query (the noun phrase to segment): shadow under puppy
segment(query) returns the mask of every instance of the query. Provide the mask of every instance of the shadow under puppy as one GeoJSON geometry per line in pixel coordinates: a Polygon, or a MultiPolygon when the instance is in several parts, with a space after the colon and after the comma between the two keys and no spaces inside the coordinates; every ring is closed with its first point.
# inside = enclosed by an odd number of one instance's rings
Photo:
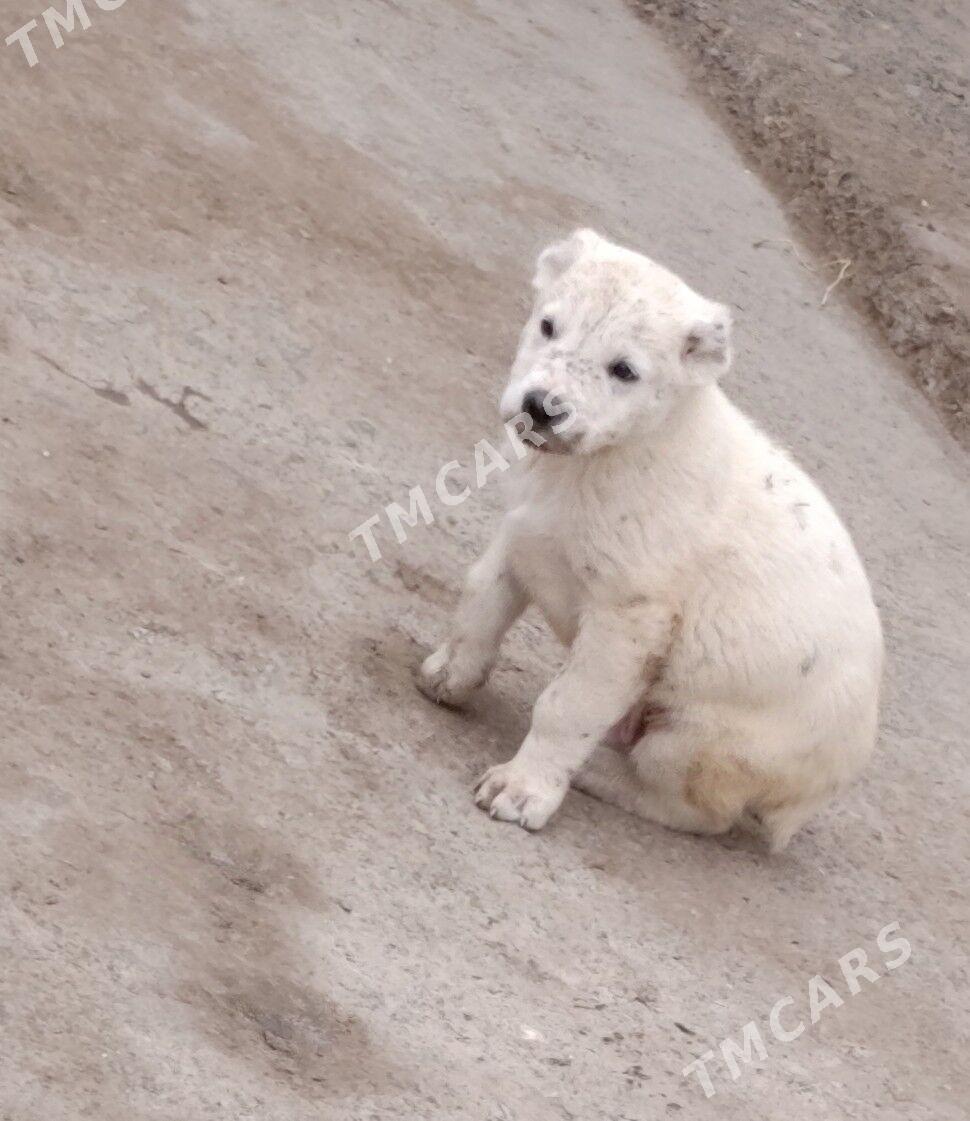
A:
{"type": "Polygon", "coordinates": [[[504,634],[528,603],[535,603],[570,653],[566,665],[536,701],[529,733],[514,758],[485,772],[475,800],[494,817],[539,830],[559,807],[570,785],[673,829],[717,835],[740,823],[762,828],[773,850],[780,850],[819,807],[858,773],[874,747],[882,659],[881,628],[863,567],[842,523],[816,485],[730,402],[717,385],[730,363],[730,313],[654,262],[584,229],[541,253],[534,281],[537,294],[501,403],[502,419],[513,421],[529,452],[515,468],[511,501],[494,541],[470,571],[448,640],[421,665],[419,688],[438,703],[459,704],[488,678],[504,634]]]}

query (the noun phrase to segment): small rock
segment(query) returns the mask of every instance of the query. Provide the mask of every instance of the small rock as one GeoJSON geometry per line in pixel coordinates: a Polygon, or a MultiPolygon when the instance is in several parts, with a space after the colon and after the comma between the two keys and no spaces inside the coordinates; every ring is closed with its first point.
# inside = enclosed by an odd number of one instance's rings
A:
{"type": "Polygon", "coordinates": [[[848,77],[855,73],[855,68],[847,64],[841,62],[830,60],[826,60],[826,65],[829,71],[837,77],[848,77]]]}

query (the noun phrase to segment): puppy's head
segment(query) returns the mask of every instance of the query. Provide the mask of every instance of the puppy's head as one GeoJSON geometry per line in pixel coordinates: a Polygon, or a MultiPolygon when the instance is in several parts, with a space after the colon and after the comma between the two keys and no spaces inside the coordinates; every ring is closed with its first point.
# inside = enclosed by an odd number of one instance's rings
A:
{"type": "Polygon", "coordinates": [[[587,454],[660,429],[687,393],[720,377],[730,365],[730,314],[726,308],[697,294],[680,279],[645,256],[614,245],[590,230],[578,230],[567,240],[550,245],[538,258],[534,284],[537,294],[533,311],[524,329],[501,406],[504,420],[525,414],[547,451],[587,454]]]}

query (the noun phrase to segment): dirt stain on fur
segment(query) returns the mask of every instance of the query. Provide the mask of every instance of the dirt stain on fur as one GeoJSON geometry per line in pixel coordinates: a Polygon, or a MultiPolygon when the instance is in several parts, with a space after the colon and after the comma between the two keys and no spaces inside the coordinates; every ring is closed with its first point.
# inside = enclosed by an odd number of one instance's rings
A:
{"type": "Polygon", "coordinates": [[[714,826],[726,828],[737,819],[744,807],[764,785],[764,779],[744,758],[735,756],[715,757],[702,755],[691,762],[687,769],[684,792],[685,800],[705,815],[714,826]]]}

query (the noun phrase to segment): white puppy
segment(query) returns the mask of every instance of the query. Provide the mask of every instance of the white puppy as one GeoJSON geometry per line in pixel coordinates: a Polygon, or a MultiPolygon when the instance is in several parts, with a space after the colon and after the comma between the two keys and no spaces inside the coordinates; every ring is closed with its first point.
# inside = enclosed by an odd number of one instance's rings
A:
{"type": "Polygon", "coordinates": [[[535,704],[531,729],[513,760],[487,770],[475,799],[496,818],[540,829],[560,805],[570,784],[675,830],[716,834],[740,822],[762,828],[774,850],[782,849],[813,813],[861,769],[873,747],[882,659],[881,627],[864,570],[844,526],[813,482],[724,396],[716,383],[730,363],[730,314],[645,257],[582,229],[541,253],[535,278],[536,304],[523,333],[501,409],[505,419],[516,417],[529,453],[519,467],[513,502],[491,547],[471,570],[449,640],[420,667],[421,690],[439,703],[458,704],[486,680],[506,630],[531,601],[570,650],[566,666],[535,704]]]}

